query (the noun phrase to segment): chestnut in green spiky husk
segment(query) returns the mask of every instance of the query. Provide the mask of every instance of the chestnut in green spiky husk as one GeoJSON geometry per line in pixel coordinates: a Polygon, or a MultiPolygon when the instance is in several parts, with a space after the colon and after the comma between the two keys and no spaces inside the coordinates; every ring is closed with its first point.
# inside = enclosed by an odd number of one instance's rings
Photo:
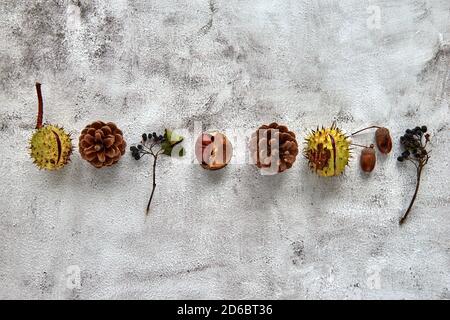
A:
{"type": "Polygon", "coordinates": [[[33,135],[30,142],[30,154],[34,162],[39,169],[54,170],[60,169],[69,161],[72,150],[72,144],[70,136],[63,128],[53,125],[42,125],[43,115],[43,101],[41,91],[41,84],[36,82],[36,88],[38,99],[38,114],[36,127],[36,131],[33,135]]]}
{"type": "Polygon", "coordinates": [[[350,156],[350,148],[351,140],[333,123],[332,127],[314,130],[305,138],[306,147],[304,153],[304,155],[308,160],[310,168],[317,174],[324,177],[338,176],[342,174],[348,164],[350,156]]]}
{"type": "Polygon", "coordinates": [[[55,170],[62,168],[69,160],[70,154],[71,156],[72,146],[70,137],[64,130],[64,129],[57,126],[50,125],[46,125],[35,132],[31,139],[31,157],[33,158],[34,162],[40,169],[55,170]]]}

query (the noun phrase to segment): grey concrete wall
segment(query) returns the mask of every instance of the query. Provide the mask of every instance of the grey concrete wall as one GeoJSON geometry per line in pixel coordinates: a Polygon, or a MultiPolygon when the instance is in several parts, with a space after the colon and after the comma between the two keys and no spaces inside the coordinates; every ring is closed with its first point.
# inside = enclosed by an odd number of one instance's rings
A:
{"type": "MultiPolygon", "coordinates": [[[[0,175],[0,298],[64,299],[125,298],[383,298],[450,298],[449,123],[450,4],[448,0],[418,1],[334,1],[248,1],[222,0],[12,1],[0,1],[0,175]],[[142,132],[167,127],[193,129],[194,120],[202,121],[205,129],[252,129],[274,120],[288,125],[302,139],[310,128],[335,121],[347,132],[375,123],[390,127],[396,142],[391,156],[380,157],[376,170],[368,177],[360,172],[356,154],[344,177],[328,179],[319,178],[308,170],[305,159],[299,157],[293,168],[280,176],[261,176],[253,165],[234,164],[219,172],[207,172],[197,165],[162,159],[158,167],[158,187],[150,216],[145,220],[144,209],[150,190],[150,161],[135,162],[128,153],[117,166],[99,171],[81,159],[76,148],[70,164],[59,172],[37,171],[26,152],[36,118],[35,80],[43,83],[46,122],[64,125],[76,140],[83,126],[96,119],[114,121],[122,128],[129,143],[137,142],[142,132]],[[427,124],[432,134],[432,158],[424,175],[421,192],[408,222],[400,228],[397,221],[413,193],[414,168],[395,160],[400,151],[397,141],[405,128],[427,124]]],[[[373,134],[360,135],[357,142],[370,143],[373,134]]]]}

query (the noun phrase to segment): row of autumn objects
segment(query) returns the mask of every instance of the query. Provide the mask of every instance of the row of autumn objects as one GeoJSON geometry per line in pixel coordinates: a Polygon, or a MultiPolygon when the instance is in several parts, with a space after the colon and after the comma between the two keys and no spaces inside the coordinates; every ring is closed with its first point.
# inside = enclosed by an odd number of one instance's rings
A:
{"type": "MultiPolygon", "coordinates": [[[[349,137],[369,129],[375,129],[375,139],[378,150],[385,155],[392,151],[392,140],[388,129],[380,126],[372,126],[356,131],[349,136],[345,134],[334,124],[330,127],[312,130],[305,139],[304,155],[312,171],[320,176],[327,177],[338,176],[342,174],[349,163],[353,146],[362,148],[360,159],[360,166],[363,171],[369,173],[374,170],[376,162],[376,154],[374,145],[367,146],[353,143],[349,137]]],[[[260,126],[251,136],[249,147],[252,160],[261,171],[266,174],[281,173],[291,168],[294,163],[299,152],[299,147],[295,133],[291,131],[285,126],[274,123],[260,126]]],[[[39,169],[56,170],[62,168],[69,162],[73,147],[71,137],[62,127],[55,125],[43,125],[43,101],[40,83],[36,83],[36,88],[38,100],[38,112],[36,130],[31,139],[30,144],[31,157],[39,169]]],[[[95,121],[84,128],[80,134],[78,146],[81,157],[97,168],[112,166],[125,154],[127,144],[123,137],[123,132],[112,122],[95,121]]],[[[142,139],[140,143],[129,147],[134,159],[138,160],[147,154],[153,158],[153,182],[151,194],[147,206],[148,214],[156,186],[156,166],[159,155],[171,155],[184,156],[184,149],[178,146],[184,138],[167,129],[160,136],[156,132],[142,134],[142,139]]],[[[231,142],[222,132],[203,132],[195,143],[195,156],[203,168],[210,170],[218,170],[223,168],[231,161],[233,150],[231,142]]]]}

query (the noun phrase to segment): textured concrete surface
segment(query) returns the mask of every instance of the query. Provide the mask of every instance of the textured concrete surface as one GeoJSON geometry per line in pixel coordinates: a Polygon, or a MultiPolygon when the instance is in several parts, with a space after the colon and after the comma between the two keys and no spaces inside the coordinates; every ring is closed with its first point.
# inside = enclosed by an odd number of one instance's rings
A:
{"type": "MultiPolygon", "coordinates": [[[[419,1],[367,1],[353,0],[295,1],[176,0],[145,1],[53,0],[13,1],[1,0],[0,5],[0,127],[1,172],[0,203],[0,298],[64,299],[151,298],[356,298],[450,299],[449,122],[450,4],[448,0],[419,1]],[[165,127],[193,130],[194,122],[201,120],[205,129],[249,130],[274,120],[286,124],[302,138],[310,128],[335,121],[348,132],[374,123],[390,127],[396,143],[390,157],[380,157],[375,173],[368,177],[360,172],[356,157],[343,178],[321,179],[312,174],[301,157],[290,171],[278,176],[261,176],[253,165],[234,164],[219,172],[207,172],[195,164],[163,158],[158,165],[158,187],[150,216],[145,220],[144,210],[151,184],[150,161],[135,162],[128,153],[113,169],[97,170],[81,159],[76,148],[70,164],[59,172],[38,172],[27,155],[27,141],[32,136],[36,114],[35,80],[43,83],[46,122],[64,125],[76,140],[83,126],[96,119],[114,121],[122,128],[129,144],[137,141],[143,131],[161,130],[165,127]],[[395,161],[400,151],[397,140],[405,128],[427,124],[432,134],[432,158],[427,168],[418,200],[407,224],[399,228],[398,219],[413,194],[414,167],[395,161]]],[[[373,134],[360,135],[354,142],[369,143],[373,134]]]]}

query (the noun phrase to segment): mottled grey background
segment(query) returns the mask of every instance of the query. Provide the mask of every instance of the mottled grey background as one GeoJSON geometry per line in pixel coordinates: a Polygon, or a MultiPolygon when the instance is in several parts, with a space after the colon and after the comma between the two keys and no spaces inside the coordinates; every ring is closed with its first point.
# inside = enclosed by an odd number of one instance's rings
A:
{"type": "MultiPolygon", "coordinates": [[[[0,205],[0,298],[64,299],[151,298],[334,298],[353,299],[360,298],[450,299],[449,126],[450,1],[446,0],[414,1],[345,0],[302,1],[170,0],[150,1],[0,0],[0,130],[1,172],[0,205]],[[76,140],[81,129],[92,120],[114,121],[122,128],[129,143],[137,142],[141,133],[170,127],[193,129],[194,121],[202,121],[205,129],[251,129],[272,121],[284,122],[302,138],[310,128],[335,121],[348,132],[374,123],[388,126],[396,140],[406,128],[427,123],[432,133],[432,158],[424,177],[420,195],[408,222],[400,228],[397,221],[412,196],[414,177],[413,166],[395,161],[400,151],[397,142],[390,156],[380,158],[375,172],[368,177],[360,172],[356,155],[344,177],[325,179],[312,175],[301,156],[291,170],[279,176],[261,176],[252,165],[232,165],[219,172],[207,172],[197,165],[163,159],[158,165],[158,185],[151,215],[145,220],[144,209],[150,190],[150,162],[135,162],[128,153],[115,167],[98,171],[80,158],[77,148],[69,165],[59,172],[38,172],[27,155],[27,145],[35,124],[36,111],[35,80],[43,83],[46,122],[64,125],[76,140]]],[[[372,133],[359,136],[357,142],[371,143],[372,133]]]]}

